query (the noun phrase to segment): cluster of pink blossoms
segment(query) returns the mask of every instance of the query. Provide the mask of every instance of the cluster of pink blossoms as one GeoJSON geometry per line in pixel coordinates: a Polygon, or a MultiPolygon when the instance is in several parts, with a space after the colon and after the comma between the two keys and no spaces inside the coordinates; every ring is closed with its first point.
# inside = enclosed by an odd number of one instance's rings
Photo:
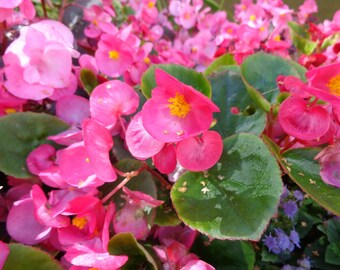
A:
{"type": "MultiPolygon", "coordinates": [[[[127,181],[149,168],[147,164],[138,171],[122,173],[112,165],[111,150],[114,146],[113,136],[122,137],[130,154],[140,160],[150,159],[161,174],[170,174],[181,168],[192,171],[209,170],[219,159],[223,149],[222,137],[216,132],[209,129],[213,123],[213,113],[219,112],[219,108],[207,97],[192,87],[181,82],[161,69],[155,71],[156,86],[141,110],[137,111],[141,100],[133,87],[141,83],[141,76],[151,64],[165,63],[180,64],[203,71],[214,59],[225,53],[231,53],[238,63],[256,51],[261,50],[289,58],[292,44],[286,22],[296,19],[301,24],[306,23],[317,10],[314,0],[306,0],[296,13],[280,0],[243,0],[236,8],[234,20],[229,20],[225,12],[213,12],[199,0],[171,0],[167,9],[159,11],[155,0],[139,0],[121,1],[119,8],[130,7],[134,12],[119,23],[119,10],[109,1],[84,9],[84,19],[88,24],[84,31],[85,37],[76,43],[70,29],[57,21],[36,19],[34,7],[30,0],[0,1],[0,21],[10,26],[20,25],[20,35],[4,50],[0,87],[0,115],[26,110],[30,103],[54,107],[55,115],[70,126],[68,130],[47,138],[58,144],[61,149],[43,143],[27,156],[27,166],[33,177],[30,181],[8,177],[9,190],[4,197],[0,196],[0,220],[6,220],[7,230],[13,240],[29,245],[40,245],[48,251],[63,251],[62,264],[69,269],[119,269],[127,262],[128,256],[112,256],[108,251],[108,241],[112,235],[122,232],[131,232],[139,241],[151,236],[160,242],[154,248],[165,269],[214,269],[189,251],[198,233],[184,226],[149,228],[155,216],[154,209],[164,203],[148,195],[121,186],[124,205],[119,207],[108,201],[118,189],[103,197],[98,188],[117,180],[117,173],[127,181]],[[91,71],[98,83],[87,99],[80,73],[84,70],[91,71]],[[43,192],[47,186],[49,193],[43,192]]],[[[288,143],[306,146],[331,144],[316,157],[321,163],[321,175],[327,183],[340,187],[339,165],[340,87],[339,42],[335,42],[324,51],[300,58],[300,63],[309,68],[306,82],[290,76],[277,79],[281,90],[290,92],[291,96],[282,103],[279,114],[279,130],[289,134],[288,143]]],[[[336,12],[333,20],[317,25],[310,23],[310,29],[313,39],[320,44],[327,38],[340,30],[340,13],[336,12]]],[[[8,247],[0,241],[0,251],[7,255],[8,247]]],[[[0,266],[5,259],[0,257],[0,266]]]]}

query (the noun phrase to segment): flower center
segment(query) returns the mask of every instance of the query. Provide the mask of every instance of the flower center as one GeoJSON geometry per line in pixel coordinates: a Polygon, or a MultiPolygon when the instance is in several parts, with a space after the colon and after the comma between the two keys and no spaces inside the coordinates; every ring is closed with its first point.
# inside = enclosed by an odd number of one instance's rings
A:
{"type": "Polygon", "coordinates": [[[87,219],[84,217],[76,217],[72,219],[72,224],[77,227],[81,230],[84,228],[87,223],[87,219]]]}
{"type": "Polygon", "coordinates": [[[168,101],[169,102],[168,106],[170,110],[170,114],[178,117],[183,118],[187,115],[190,110],[190,104],[185,101],[184,95],[182,95],[177,92],[176,93],[175,97],[169,98],[168,101]]]}
{"type": "Polygon", "coordinates": [[[256,17],[253,13],[249,18],[250,21],[255,21],[256,19],[256,17]]]}
{"type": "Polygon", "coordinates": [[[149,7],[147,8],[151,8],[150,9],[154,7],[155,5],[155,3],[150,1],[151,2],[148,2],[147,6],[149,7]]]}
{"type": "Polygon", "coordinates": [[[114,60],[118,60],[120,55],[119,56],[119,52],[115,50],[111,50],[110,52],[109,50],[109,58],[114,60]]]}
{"type": "Polygon", "coordinates": [[[330,79],[327,85],[329,87],[331,95],[332,94],[338,96],[340,96],[340,74],[339,74],[335,76],[330,79]]]}

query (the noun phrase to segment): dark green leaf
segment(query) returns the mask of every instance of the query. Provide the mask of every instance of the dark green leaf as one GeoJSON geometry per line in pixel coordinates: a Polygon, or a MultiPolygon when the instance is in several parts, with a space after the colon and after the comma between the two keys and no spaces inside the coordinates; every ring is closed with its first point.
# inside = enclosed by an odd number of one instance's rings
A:
{"type": "Polygon", "coordinates": [[[58,261],[57,261],[47,253],[39,249],[30,246],[26,246],[22,244],[17,244],[13,243],[9,245],[10,249],[10,253],[4,265],[3,270],[47,270],[45,269],[52,270],[63,270],[63,268],[58,261]]]}
{"type": "Polygon", "coordinates": [[[192,250],[203,260],[212,265],[219,270],[240,270],[238,269],[250,270],[254,269],[255,257],[255,253],[253,248],[250,243],[243,241],[238,241],[220,240],[216,239],[211,241],[205,236],[201,235],[195,242],[192,250]]]}
{"type": "Polygon", "coordinates": [[[248,94],[239,72],[235,71],[225,71],[209,77],[209,81],[211,82],[213,94],[212,99],[215,104],[219,107],[221,111],[213,116],[217,119],[217,122],[213,129],[219,132],[223,138],[236,133],[247,132],[259,135],[263,132],[266,122],[266,115],[264,111],[256,106],[248,94]],[[233,107],[237,107],[240,111],[240,114],[234,114],[229,110],[233,107]],[[249,110],[253,110],[250,113],[249,110]]]}
{"type": "Polygon", "coordinates": [[[26,159],[29,153],[38,146],[45,143],[52,143],[46,139],[48,136],[57,134],[67,129],[68,125],[56,117],[42,113],[24,112],[26,113],[16,113],[1,117],[0,122],[0,170],[8,175],[20,178],[28,178],[32,176],[27,170],[26,163],[26,159]]]}
{"type": "Polygon", "coordinates": [[[295,183],[299,185],[301,189],[305,191],[312,198],[321,205],[321,206],[337,215],[340,215],[340,189],[326,184],[323,182],[319,174],[319,162],[313,159],[321,149],[317,149],[306,148],[302,149],[293,149],[286,152],[282,155],[282,159],[278,159],[286,172],[295,183]]]}
{"type": "Polygon", "coordinates": [[[325,254],[325,258],[326,262],[331,264],[340,265],[340,241],[338,242],[334,242],[332,243],[328,246],[327,247],[325,254]]]}
{"type": "Polygon", "coordinates": [[[139,269],[149,270],[158,269],[157,265],[153,258],[143,246],[139,243],[137,241],[134,236],[130,233],[119,233],[111,238],[108,244],[108,250],[111,255],[127,255],[129,259],[128,260],[123,267],[121,267],[122,270],[139,269]]]}
{"type": "Polygon", "coordinates": [[[338,219],[332,219],[328,221],[326,227],[327,225],[327,235],[328,241],[332,243],[339,242],[340,242],[340,220],[338,219]]]}
{"type": "Polygon", "coordinates": [[[290,75],[294,76],[299,77],[299,74],[295,67],[288,61],[280,57],[260,52],[246,58],[241,66],[241,73],[247,87],[247,89],[250,95],[258,105],[259,105],[266,111],[270,111],[270,103],[275,103],[279,90],[276,81],[277,75],[290,75]]]}
{"type": "Polygon", "coordinates": [[[242,239],[259,240],[271,217],[276,211],[282,189],[282,183],[280,177],[281,173],[277,163],[263,142],[253,134],[238,134],[225,139],[222,157],[214,167],[206,173],[200,172],[187,172],[180,177],[173,187],[171,193],[171,198],[180,218],[189,226],[212,237],[220,239],[242,239]]]}

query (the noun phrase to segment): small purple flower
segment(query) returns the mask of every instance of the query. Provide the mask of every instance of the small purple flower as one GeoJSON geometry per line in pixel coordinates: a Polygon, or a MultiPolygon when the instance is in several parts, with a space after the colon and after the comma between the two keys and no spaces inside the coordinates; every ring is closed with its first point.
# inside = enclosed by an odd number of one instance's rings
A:
{"type": "Polygon", "coordinates": [[[311,263],[309,259],[310,258],[305,258],[297,261],[301,268],[305,269],[306,270],[312,269],[311,268],[311,263]]]}
{"type": "Polygon", "coordinates": [[[266,236],[266,238],[264,240],[264,244],[268,247],[269,251],[275,254],[277,254],[281,253],[281,250],[279,246],[278,245],[277,238],[272,236],[273,235],[268,235],[270,236],[266,236]]]}
{"type": "Polygon", "coordinates": [[[277,242],[280,249],[284,251],[285,250],[293,251],[294,249],[294,244],[291,242],[289,237],[280,229],[276,229],[275,231],[277,239],[277,242]]]}
{"type": "Polygon", "coordinates": [[[288,201],[282,204],[282,207],[285,215],[286,215],[291,219],[293,219],[296,214],[298,210],[298,208],[296,202],[292,200],[288,200],[288,201]]]}
{"type": "Polygon", "coordinates": [[[298,233],[293,229],[290,233],[289,239],[299,248],[300,248],[299,241],[300,243],[300,238],[298,233]]]}
{"type": "Polygon", "coordinates": [[[293,194],[296,200],[298,201],[302,201],[304,199],[304,195],[301,191],[297,190],[295,190],[293,194]]]}

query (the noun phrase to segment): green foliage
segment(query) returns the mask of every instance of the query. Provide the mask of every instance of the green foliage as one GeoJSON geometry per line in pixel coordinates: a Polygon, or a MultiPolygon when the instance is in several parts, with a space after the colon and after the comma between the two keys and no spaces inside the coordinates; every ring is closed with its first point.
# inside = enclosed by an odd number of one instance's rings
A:
{"type": "Polygon", "coordinates": [[[212,101],[222,110],[218,113],[215,113],[214,117],[216,118],[217,122],[213,129],[217,131],[224,138],[233,134],[243,132],[248,132],[259,136],[263,131],[266,124],[266,115],[264,111],[256,106],[250,97],[247,93],[246,88],[243,82],[239,71],[233,71],[227,70],[208,77],[209,80],[212,86],[212,101]],[[240,110],[240,114],[233,114],[230,110],[233,106],[240,110]]]}
{"type": "Polygon", "coordinates": [[[321,149],[317,149],[305,148],[303,149],[293,149],[288,151],[284,153],[279,161],[285,171],[296,184],[306,193],[323,207],[329,211],[337,215],[340,215],[340,189],[329,185],[325,184],[322,180],[319,173],[319,162],[313,159],[321,149]]]}
{"type": "Polygon", "coordinates": [[[111,255],[127,255],[129,259],[121,268],[123,270],[138,269],[151,270],[158,269],[156,262],[146,249],[139,243],[138,243],[133,234],[129,233],[119,233],[111,238],[108,244],[108,250],[111,255]]]}
{"type": "Polygon", "coordinates": [[[308,32],[308,28],[305,26],[300,25],[294,22],[288,22],[289,30],[290,30],[290,34],[292,38],[293,44],[298,50],[304,54],[309,55],[313,53],[317,46],[316,42],[311,41],[310,36],[308,32]]]}
{"type": "Polygon", "coordinates": [[[57,134],[67,129],[68,125],[56,117],[42,113],[24,112],[26,113],[16,113],[7,115],[0,118],[0,157],[1,155],[0,164],[0,170],[8,175],[20,178],[28,178],[32,176],[28,171],[26,165],[26,158],[31,151],[40,145],[51,142],[46,139],[48,136],[57,134]]]}
{"type": "Polygon", "coordinates": [[[86,92],[90,95],[95,87],[98,85],[98,82],[96,74],[92,73],[94,72],[85,68],[80,71],[80,80],[86,92]]]}
{"type": "Polygon", "coordinates": [[[52,270],[61,270],[65,269],[60,265],[60,263],[47,253],[37,248],[20,244],[11,243],[9,245],[10,251],[9,255],[6,260],[3,270],[47,270],[45,269],[52,270]]]}
{"type": "Polygon", "coordinates": [[[182,175],[172,188],[171,195],[174,205],[180,218],[189,226],[212,237],[220,239],[241,239],[258,240],[276,209],[282,189],[282,185],[279,168],[275,160],[261,140],[253,134],[238,134],[224,139],[224,148],[222,156],[218,163],[208,172],[188,172],[182,175]]]}

